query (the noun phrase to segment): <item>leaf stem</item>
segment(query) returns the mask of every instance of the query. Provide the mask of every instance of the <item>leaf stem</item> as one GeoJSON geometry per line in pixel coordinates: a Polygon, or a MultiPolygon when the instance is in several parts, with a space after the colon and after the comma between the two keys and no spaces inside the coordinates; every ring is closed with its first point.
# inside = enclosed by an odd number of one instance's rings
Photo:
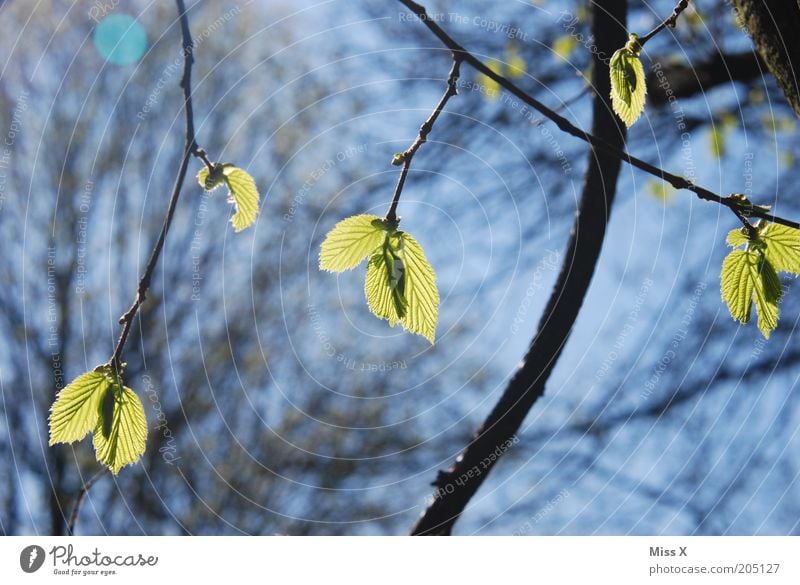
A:
{"type": "Polygon", "coordinates": [[[461,57],[460,53],[454,51],[452,66],[448,76],[447,88],[434,110],[421,126],[417,137],[408,149],[401,153],[403,165],[390,207],[384,219],[393,224],[397,223],[396,209],[409,171],[412,159],[417,151],[425,142],[436,121],[451,97],[457,95],[457,82],[460,72],[461,57]]]}
{"type": "Polygon", "coordinates": [[[677,20],[680,14],[687,8],[689,3],[688,0],[681,0],[675,7],[671,15],[651,31],[642,37],[636,40],[640,46],[644,46],[645,43],[662,30],[667,27],[674,28],[676,25],[677,20]]]}
{"type": "Polygon", "coordinates": [[[427,12],[425,7],[412,0],[397,0],[419,17],[419,21],[425,26],[449,49],[462,60],[478,71],[496,82],[507,91],[538,111],[551,121],[563,132],[586,142],[596,149],[619,159],[626,163],[668,183],[678,190],[687,190],[696,194],[698,198],[728,207],[738,217],[737,210],[751,217],[756,217],[800,230],[800,223],[774,215],[756,207],[745,205],[732,197],[724,197],[704,188],[681,176],[671,173],[631,155],[622,148],[616,147],[605,140],[577,127],[556,112],[524,91],[508,79],[491,69],[452,38],[427,12]]]}

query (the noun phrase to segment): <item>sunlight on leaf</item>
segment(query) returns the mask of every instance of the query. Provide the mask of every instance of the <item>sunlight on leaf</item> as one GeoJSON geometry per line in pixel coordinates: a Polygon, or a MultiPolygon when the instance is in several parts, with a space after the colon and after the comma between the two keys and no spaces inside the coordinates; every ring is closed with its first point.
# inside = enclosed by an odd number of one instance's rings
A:
{"type": "Polygon", "coordinates": [[[630,39],[624,48],[617,50],[611,58],[610,65],[612,108],[628,128],[637,120],[644,110],[646,91],[646,86],[644,70],[639,57],[640,48],[637,35],[631,34],[630,39]]]}
{"type": "Polygon", "coordinates": [[[236,211],[230,220],[235,232],[239,232],[253,224],[258,214],[260,197],[254,179],[246,171],[225,163],[223,173],[230,192],[229,202],[234,203],[236,211]]]}
{"type": "Polygon", "coordinates": [[[207,191],[212,191],[224,184],[224,165],[218,163],[214,165],[214,168],[212,172],[204,165],[199,172],[198,170],[197,177],[198,183],[207,191]]]}
{"type": "Polygon", "coordinates": [[[568,59],[571,54],[578,45],[578,40],[572,35],[568,34],[559,37],[554,40],[552,47],[553,52],[560,58],[564,60],[568,59]]]}
{"type": "Polygon", "coordinates": [[[321,247],[320,256],[320,269],[336,272],[355,268],[369,255],[364,289],[368,307],[377,317],[388,320],[392,327],[399,323],[410,332],[424,336],[433,344],[438,318],[439,294],[436,285],[436,276],[420,245],[412,236],[396,229],[396,224],[390,224],[377,216],[359,215],[340,221],[328,234],[321,247]]]}
{"type": "MultiPolygon", "coordinates": [[[[482,90],[482,92],[487,99],[494,100],[500,95],[501,86],[496,81],[483,74],[478,74],[476,77],[476,83],[482,90]]],[[[502,75],[503,70],[502,63],[495,59],[490,59],[487,63],[487,67],[496,74],[502,75]]]]}
{"type": "Polygon", "coordinates": [[[401,242],[399,247],[398,254],[404,261],[405,269],[405,294],[408,301],[408,309],[406,317],[402,321],[403,326],[412,332],[425,336],[433,345],[438,319],[438,310],[440,299],[436,283],[436,274],[426,257],[420,244],[411,236],[404,232],[398,232],[401,242]]]}
{"type": "Polygon", "coordinates": [[[789,272],[796,275],[800,275],[800,230],[774,223],[767,223],[759,235],[766,245],[765,254],[766,258],[776,271],[789,272]]]}
{"type": "Polygon", "coordinates": [[[235,232],[239,232],[250,226],[255,222],[259,209],[260,197],[254,179],[245,171],[229,163],[214,163],[211,172],[205,165],[197,174],[198,183],[207,191],[212,191],[225,183],[229,190],[228,201],[235,206],[235,212],[231,219],[235,232]]]}
{"type": "Polygon", "coordinates": [[[712,155],[713,156],[718,159],[725,156],[726,148],[726,134],[724,126],[720,125],[712,128],[709,134],[709,148],[712,155]]]}
{"type": "Polygon", "coordinates": [[[729,232],[726,238],[726,242],[729,246],[734,247],[738,247],[748,243],[749,239],[747,234],[743,228],[736,228],[729,232]]]}
{"type": "Polygon", "coordinates": [[[516,43],[509,43],[506,49],[506,64],[507,74],[511,79],[515,79],[521,77],[527,73],[527,66],[525,61],[519,53],[519,48],[516,43]]]}
{"type": "Polygon", "coordinates": [[[647,192],[655,198],[664,202],[671,200],[676,191],[674,187],[664,181],[657,180],[653,180],[648,183],[647,192]]]}
{"type": "Polygon", "coordinates": [[[733,318],[744,324],[749,322],[753,301],[755,301],[759,329],[767,340],[777,325],[779,311],[778,306],[781,289],[777,274],[772,266],[759,251],[743,250],[738,249],[730,252],[724,260],[721,275],[721,293],[733,318]]]}
{"type": "Polygon", "coordinates": [[[98,461],[109,468],[115,476],[124,466],[136,463],[145,451],[147,432],[147,426],[143,406],[139,398],[130,388],[111,385],[106,392],[111,394],[110,402],[113,408],[113,412],[110,424],[106,421],[105,426],[101,420],[95,429],[93,441],[98,461]]]}
{"type": "Polygon", "coordinates": [[[388,226],[381,218],[373,215],[357,215],[340,221],[327,235],[321,246],[319,267],[323,270],[334,272],[339,272],[352,269],[356,267],[379,246],[383,244],[388,226]]]}
{"type": "Polygon", "coordinates": [[[59,443],[69,443],[80,440],[88,433],[94,429],[100,415],[101,401],[110,384],[110,374],[107,369],[101,366],[90,372],[85,373],[78,377],[60,391],[56,400],[51,408],[49,421],[50,427],[49,446],[59,443]]]}
{"type": "Polygon", "coordinates": [[[407,304],[405,297],[398,288],[396,283],[392,287],[392,271],[397,278],[397,268],[388,264],[387,259],[387,252],[382,248],[372,255],[369,260],[364,290],[370,310],[380,318],[388,320],[391,326],[396,325],[405,315],[407,304]]]}

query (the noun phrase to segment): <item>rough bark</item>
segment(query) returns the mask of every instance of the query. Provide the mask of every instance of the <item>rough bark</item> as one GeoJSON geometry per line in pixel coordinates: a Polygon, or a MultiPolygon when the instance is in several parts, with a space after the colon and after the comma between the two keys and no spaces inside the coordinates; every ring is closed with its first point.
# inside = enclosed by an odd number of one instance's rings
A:
{"type": "MultiPolygon", "coordinates": [[[[433,500],[411,532],[416,535],[449,535],[455,522],[517,433],[525,417],[538,398],[543,395],[546,382],[561,353],[577,317],[592,277],[601,249],[621,163],[620,158],[595,150],[591,150],[581,199],[558,279],[525,358],[498,403],[451,468],[438,474],[433,500]]],[[[597,90],[593,99],[592,133],[619,148],[623,148],[625,132],[612,110],[608,98],[610,92],[609,71],[606,64],[595,57],[593,83],[597,90]]],[[[610,54],[627,41],[626,25],[627,0],[599,0],[593,3],[593,33],[600,53],[610,54]]]]}
{"type": "Polygon", "coordinates": [[[787,100],[799,117],[800,115],[800,88],[797,70],[800,65],[800,0],[733,0],[734,5],[753,42],[754,46],[772,74],[776,79],[787,100]]]}

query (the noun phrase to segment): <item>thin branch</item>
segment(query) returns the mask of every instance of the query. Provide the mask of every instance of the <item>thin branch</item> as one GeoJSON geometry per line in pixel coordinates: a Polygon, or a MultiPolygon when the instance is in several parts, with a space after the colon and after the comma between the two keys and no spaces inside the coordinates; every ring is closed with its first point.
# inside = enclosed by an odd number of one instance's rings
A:
{"type": "MultiPolygon", "coordinates": [[[[193,114],[191,83],[191,69],[194,61],[193,54],[194,43],[191,36],[187,12],[183,0],[176,0],[181,27],[182,39],[182,49],[184,56],[184,67],[180,85],[184,94],[184,106],[186,119],[185,142],[181,161],[161,231],[137,286],[136,296],[133,303],[126,313],[118,320],[123,327],[112,356],[107,363],[119,378],[122,364],[122,354],[135,317],[146,298],[154,271],[164,245],[173,218],[188,169],[189,160],[193,156],[201,160],[211,170],[212,164],[205,152],[196,142],[193,114]]],[[[84,485],[78,495],[67,526],[68,533],[71,534],[82,502],[89,489],[107,470],[103,469],[84,485]]]]}
{"type": "MultiPolygon", "coordinates": [[[[413,535],[449,535],[454,524],[497,462],[510,446],[517,442],[517,434],[530,409],[544,393],[546,384],[560,356],[580,311],[599,258],[622,164],[618,157],[599,151],[590,151],[580,200],[561,265],[561,269],[526,355],[509,381],[502,395],[472,439],[447,470],[440,471],[434,483],[436,490],[433,498],[413,528],[413,535]]],[[[626,130],[609,106],[610,82],[608,65],[597,55],[610,51],[624,41],[627,33],[624,28],[627,10],[627,0],[597,0],[593,16],[592,33],[599,50],[594,56],[592,108],[592,132],[622,149],[626,130]]]]}
{"type": "Polygon", "coordinates": [[[79,510],[83,500],[91,488],[99,479],[105,475],[108,469],[104,468],[99,471],[87,481],[83,485],[77,496],[67,524],[67,535],[72,536],[74,535],[74,529],[77,519],[79,510]]]}
{"type": "Polygon", "coordinates": [[[756,217],[800,230],[800,223],[773,215],[764,210],[743,203],[735,197],[724,197],[697,185],[685,178],[671,173],[631,155],[625,151],[592,134],[580,129],[551,109],[521,89],[509,80],[491,69],[447,34],[427,12],[423,6],[412,0],[398,0],[412,11],[427,28],[450,50],[475,69],[496,82],[502,87],[538,111],[555,124],[562,131],[586,142],[596,149],[615,157],[632,166],[661,179],[678,190],[689,190],[696,194],[700,199],[717,203],[728,208],[741,220],[741,216],[735,212],[739,211],[746,217],[756,217]]]}
{"type": "Polygon", "coordinates": [[[650,32],[637,40],[640,46],[644,46],[645,43],[662,30],[667,27],[674,28],[679,15],[687,8],[689,3],[688,0],[681,0],[675,7],[671,15],[650,32]]]}
{"type": "Polygon", "coordinates": [[[108,363],[118,375],[122,364],[122,353],[135,317],[145,299],[151,283],[152,276],[161,253],[170,227],[187,172],[190,157],[200,158],[211,171],[212,164],[203,149],[198,146],[195,135],[191,86],[191,69],[194,61],[193,54],[194,43],[192,39],[186,9],[183,0],[176,0],[181,25],[182,39],[182,48],[184,56],[184,68],[180,86],[183,90],[186,119],[185,144],[181,162],[160,234],[139,281],[135,298],[130,308],[120,317],[119,322],[123,327],[112,356],[108,363]]]}
{"type": "Polygon", "coordinates": [[[457,82],[459,77],[461,58],[458,53],[454,53],[452,66],[448,76],[447,89],[434,110],[425,122],[421,125],[418,136],[407,150],[395,156],[395,160],[401,160],[403,165],[389,210],[385,217],[386,222],[397,223],[396,211],[413,156],[426,140],[436,121],[451,97],[457,95],[457,82]]]}

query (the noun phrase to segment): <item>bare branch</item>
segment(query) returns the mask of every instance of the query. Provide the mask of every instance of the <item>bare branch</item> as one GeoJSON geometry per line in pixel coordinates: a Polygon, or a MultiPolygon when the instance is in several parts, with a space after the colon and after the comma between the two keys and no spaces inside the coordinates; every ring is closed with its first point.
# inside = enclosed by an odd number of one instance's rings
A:
{"type": "Polygon", "coordinates": [[[99,471],[87,481],[83,485],[81,489],[78,493],[66,527],[67,535],[72,536],[74,535],[74,528],[82,502],[85,497],[91,488],[99,479],[105,475],[108,469],[104,468],[99,471]]]}
{"type": "Polygon", "coordinates": [[[621,148],[616,147],[604,140],[575,126],[566,119],[521,89],[511,81],[491,69],[447,34],[427,12],[423,6],[412,0],[398,0],[418,16],[421,23],[425,25],[443,44],[475,69],[496,82],[502,87],[538,111],[555,124],[562,131],[586,142],[596,149],[611,155],[630,165],[665,181],[678,190],[687,190],[696,194],[700,199],[717,203],[728,208],[740,219],[740,215],[735,213],[737,209],[748,217],[756,217],[800,230],[800,223],[773,215],[762,209],[757,209],[742,203],[736,197],[724,197],[704,188],[681,176],[671,173],[631,155],[621,148]]]}
{"type": "MultiPolygon", "coordinates": [[[[528,350],[520,366],[509,382],[500,399],[472,439],[448,470],[440,471],[435,483],[434,498],[412,530],[414,535],[449,535],[456,521],[501,456],[513,445],[522,422],[536,401],[543,395],[546,383],[563,350],[588,290],[603,243],[610,209],[614,198],[621,162],[619,158],[599,150],[590,152],[581,198],[558,278],[528,350]]],[[[625,129],[609,107],[610,83],[608,65],[594,55],[593,87],[598,88],[593,97],[593,131],[610,144],[624,145],[625,129]]],[[[627,10],[626,0],[597,0],[593,18],[593,34],[600,51],[608,51],[625,41],[624,21],[627,10]]]]}
{"type": "Polygon", "coordinates": [[[409,148],[405,151],[396,155],[392,163],[397,165],[397,161],[401,161],[403,165],[389,210],[385,217],[386,222],[397,223],[396,210],[413,157],[417,151],[426,140],[436,121],[451,97],[457,95],[457,82],[459,75],[461,58],[454,52],[452,66],[448,78],[447,89],[434,110],[426,121],[421,125],[418,136],[409,148]]]}
{"type": "Polygon", "coordinates": [[[108,363],[118,374],[122,363],[122,353],[134,319],[146,296],[149,289],[153,273],[164,245],[174,214],[187,172],[190,156],[199,157],[210,170],[212,165],[204,150],[197,145],[194,127],[191,82],[191,69],[194,61],[193,54],[193,43],[187,15],[183,0],[176,0],[181,25],[184,60],[184,69],[180,84],[184,94],[184,106],[186,117],[185,145],[181,162],[161,231],[138,284],[136,295],[133,303],[126,313],[122,315],[119,321],[123,328],[112,356],[108,363]]]}
{"type": "MultiPolygon", "coordinates": [[[[125,314],[118,320],[123,327],[112,356],[107,363],[119,376],[122,364],[122,354],[135,317],[144,301],[151,282],[152,276],[164,245],[187,173],[189,161],[192,156],[201,159],[210,170],[212,165],[205,152],[196,142],[193,114],[191,83],[191,70],[193,63],[193,42],[184,0],[176,0],[181,25],[182,39],[182,48],[184,56],[184,67],[180,85],[184,92],[185,126],[185,142],[182,158],[160,234],[139,281],[134,302],[125,314]]],[[[67,526],[68,534],[71,534],[84,497],[91,487],[107,470],[103,469],[84,485],[78,495],[67,526]]]]}
{"type": "Polygon", "coordinates": [[[638,44],[643,47],[645,43],[662,30],[667,27],[674,28],[678,17],[688,6],[688,0],[681,0],[674,9],[671,15],[650,32],[638,39],[638,44]]]}

